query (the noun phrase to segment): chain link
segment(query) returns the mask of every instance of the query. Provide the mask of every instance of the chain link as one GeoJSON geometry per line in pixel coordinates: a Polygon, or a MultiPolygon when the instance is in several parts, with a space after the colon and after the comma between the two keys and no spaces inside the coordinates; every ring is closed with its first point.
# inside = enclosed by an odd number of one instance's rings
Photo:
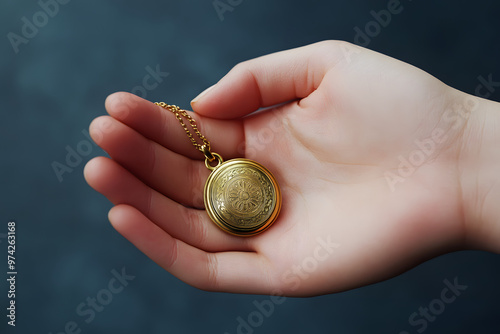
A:
{"type": "Polygon", "coordinates": [[[172,112],[180,123],[192,143],[197,149],[205,154],[209,161],[213,161],[214,157],[212,155],[210,151],[210,143],[206,137],[202,135],[198,128],[195,120],[188,114],[186,110],[181,109],[175,105],[169,105],[163,102],[155,102],[155,104],[163,108],[172,112]],[[200,139],[204,143],[202,144],[198,143],[186,124],[183,119],[183,117],[188,120],[190,126],[194,132],[200,139]]]}

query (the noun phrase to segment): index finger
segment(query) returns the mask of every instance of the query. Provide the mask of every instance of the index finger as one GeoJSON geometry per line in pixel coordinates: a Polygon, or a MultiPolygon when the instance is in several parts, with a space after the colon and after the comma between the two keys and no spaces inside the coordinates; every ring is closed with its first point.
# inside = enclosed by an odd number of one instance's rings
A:
{"type": "MultiPolygon", "coordinates": [[[[120,92],[109,95],[105,103],[108,113],[114,118],[127,125],[147,138],[174,152],[188,157],[194,159],[204,159],[204,155],[194,147],[181,125],[172,112],[132,94],[123,92],[120,92]]],[[[194,118],[200,131],[211,143],[212,150],[226,157],[241,155],[241,143],[244,142],[244,135],[242,122],[237,120],[232,121],[228,121],[213,119],[190,112],[190,116],[194,118]]],[[[171,105],[175,102],[168,101],[171,105]]],[[[189,128],[188,121],[185,121],[189,128]]]]}

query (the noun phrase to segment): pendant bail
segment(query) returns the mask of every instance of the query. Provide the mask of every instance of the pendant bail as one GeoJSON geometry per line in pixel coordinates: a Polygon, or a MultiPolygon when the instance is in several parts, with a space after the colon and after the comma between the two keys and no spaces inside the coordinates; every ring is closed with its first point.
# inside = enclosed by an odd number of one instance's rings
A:
{"type": "Polygon", "coordinates": [[[210,150],[210,146],[205,144],[206,145],[202,145],[201,149],[205,156],[208,161],[211,162],[215,160],[215,158],[211,151],[210,150]]]}

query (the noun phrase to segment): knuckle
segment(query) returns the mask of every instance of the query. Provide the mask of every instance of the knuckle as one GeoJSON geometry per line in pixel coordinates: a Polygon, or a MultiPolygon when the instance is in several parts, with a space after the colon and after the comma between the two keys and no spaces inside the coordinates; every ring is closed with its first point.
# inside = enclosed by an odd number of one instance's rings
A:
{"type": "Polygon", "coordinates": [[[203,289],[209,291],[207,290],[213,291],[218,289],[218,263],[217,258],[215,254],[207,253],[207,259],[206,263],[207,267],[207,278],[206,285],[203,289]]]}
{"type": "Polygon", "coordinates": [[[241,62],[235,65],[231,70],[231,72],[240,72],[247,71],[248,68],[251,63],[251,60],[248,60],[241,62]]]}
{"type": "Polygon", "coordinates": [[[165,266],[167,270],[169,270],[173,267],[174,267],[177,262],[178,258],[178,244],[176,239],[174,239],[174,241],[166,251],[165,260],[165,266]]]}
{"type": "Polygon", "coordinates": [[[207,242],[208,233],[208,229],[201,216],[200,211],[191,209],[186,209],[187,211],[188,233],[194,245],[199,248],[204,248],[207,242]]]}

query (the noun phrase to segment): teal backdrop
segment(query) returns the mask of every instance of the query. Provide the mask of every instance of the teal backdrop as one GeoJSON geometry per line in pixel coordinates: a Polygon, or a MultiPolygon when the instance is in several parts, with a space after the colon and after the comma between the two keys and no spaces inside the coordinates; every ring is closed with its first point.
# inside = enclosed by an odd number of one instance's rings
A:
{"type": "Polygon", "coordinates": [[[288,298],[269,306],[269,297],[205,292],[186,285],[159,267],[113,230],[107,219],[110,203],[85,183],[82,173],[85,162],[103,152],[88,139],[88,126],[92,119],[105,113],[103,105],[107,95],[116,91],[132,92],[153,101],[164,100],[186,107],[197,94],[214,83],[239,62],[266,54],[329,39],[347,40],[402,60],[423,69],[455,88],[500,102],[500,87],[488,86],[488,81],[500,82],[500,3],[496,1],[460,1],[400,0],[400,12],[388,18],[380,14],[396,0],[305,1],[291,0],[87,1],[67,0],[14,1],[2,0],[0,14],[0,95],[0,310],[0,333],[340,333],[500,333],[500,256],[482,252],[466,251],[449,254],[429,261],[399,276],[384,282],[342,293],[309,298],[288,298]],[[16,222],[16,327],[8,326],[8,319],[7,230],[9,220],[16,222]],[[456,288],[453,302],[440,304],[441,292],[449,285],[461,285],[462,290],[456,288]],[[428,318],[413,315],[422,307],[435,310],[428,318]],[[56,173],[54,167],[58,162],[72,169],[56,173]],[[152,71],[155,79],[145,86],[142,79],[152,71]],[[64,160],[71,151],[69,164],[64,160]]]}

